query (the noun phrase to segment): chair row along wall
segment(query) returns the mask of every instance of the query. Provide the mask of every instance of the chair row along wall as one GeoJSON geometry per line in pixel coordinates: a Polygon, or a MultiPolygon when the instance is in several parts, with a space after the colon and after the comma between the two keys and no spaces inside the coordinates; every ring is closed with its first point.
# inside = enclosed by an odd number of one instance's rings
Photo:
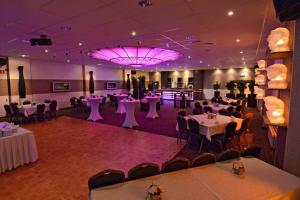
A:
{"type": "Polygon", "coordinates": [[[125,72],[121,69],[106,68],[101,66],[89,66],[55,62],[51,62],[31,59],[8,57],[9,74],[8,76],[7,66],[1,66],[0,77],[0,115],[1,117],[5,116],[4,105],[9,103],[9,98],[13,102],[21,103],[18,93],[18,85],[19,77],[18,66],[23,66],[25,70],[23,70],[26,86],[26,100],[29,100],[33,102],[42,102],[46,99],[54,99],[58,101],[59,108],[65,108],[70,106],[69,99],[73,96],[77,97],[87,95],[89,95],[89,71],[93,71],[93,75],[95,86],[95,95],[106,95],[109,93],[116,93],[122,91],[124,76],[125,72]],[[71,88],[69,92],[52,92],[52,81],[63,81],[70,82],[71,88]],[[115,81],[117,84],[117,90],[106,90],[105,85],[107,81],[115,81]],[[9,78],[11,95],[8,92],[8,83],[7,78],[9,78]]]}

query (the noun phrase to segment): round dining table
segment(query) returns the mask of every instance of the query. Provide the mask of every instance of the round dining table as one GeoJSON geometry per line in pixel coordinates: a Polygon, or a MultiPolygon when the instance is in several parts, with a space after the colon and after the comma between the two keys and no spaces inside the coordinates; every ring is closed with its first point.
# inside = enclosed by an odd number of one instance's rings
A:
{"type": "Polygon", "coordinates": [[[123,99],[123,100],[119,101],[123,104],[126,111],[126,116],[124,121],[122,125],[122,127],[132,128],[139,125],[136,120],[135,117],[135,109],[139,104],[140,101],[138,100],[123,99]]]}
{"type": "Polygon", "coordinates": [[[117,113],[122,114],[126,112],[126,111],[123,104],[122,104],[121,100],[122,100],[128,97],[128,95],[126,94],[115,94],[114,97],[115,95],[118,105],[116,112],[117,113]]]}
{"type": "Polygon", "coordinates": [[[152,118],[154,119],[159,117],[159,116],[156,110],[156,105],[160,100],[160,96],[156,96],[157,95],[153,96],[146,96],[145,98],[149,104],[149,110],[146,116],[146,118],[152,118]]]}
{"type": "Polygon", "coordinates": [[[87,98],[87,104],[88,108],[89,106],[91,107],[91,111],[89,116],[87,120],[94,121],[94,122],[100,119],[102,119],[104,118],[100,115],[99,110],[99,105],[101,102],[103,98],[101,97],[95,97],[91,98],[87,98]]]}

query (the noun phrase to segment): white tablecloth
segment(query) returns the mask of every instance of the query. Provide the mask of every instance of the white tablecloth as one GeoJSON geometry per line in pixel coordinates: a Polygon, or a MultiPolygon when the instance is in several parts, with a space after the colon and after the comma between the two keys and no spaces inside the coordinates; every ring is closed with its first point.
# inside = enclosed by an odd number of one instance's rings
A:
{"type": "Polygon", "coordinates": [[[124,99],[120,101],[124,106],[126,111],[126,116],[123,124],[121,125],[124,127],[132,128],[139,125],[136,120],[135,117],[135,109],[139,103],[141,101],[137,100],[133,100],[131,101],[124,99]]]}
{"type": "Polygon", "coordinates": [[[117,108],[116,113],[118,113],[122,114],[126,112],[125,108],[122,102],[120,101],[126,98],[127,97],[129,96],[125,94],[117,94],[113,96],[117,97],[116,98],[118,103],[118,107],[117,108]]]}
{"type": "Polygon", "coordinates": [[[300,179],[260,160],[255,158],[241,158],[246,170],[244,176],[239,176],[232,173],[232,161],[227,161],[173,172],[145,178],[105,187],[95,189],[91,191],[91,200],[100,200],[104,199],[115,200],[127,199],[134,200],[138,200],[145,199],[147,188],[153,183],[161,187],[163,191],[162,196],[162,200],[200,200],[198,199],[213,200],[221,199],[224,200],[261,200],[270,199],[275,196],[282,194],[300,187],[300,179]]]}
{"type": "Polygon", "coordinates": [[[90,106],[91,107],[91,111],[89,116],[87,120],[96,121],[100,119],[103,119],[99,112],[99,105],[101,102],[103,98],[99,97],[95,97],[97,98],[88,98],[87,101],[87,106],[90,106]]]}
{"type": "MultiPolygon", "coordinates": [[[[231,122],[233,119],[236,123],[237,121],[237,126],[236,130],[238,130],[242,127],[241,126],[243,119],[240,118],[230,117],[222,115],[218,115],[217,114],[216,119],[209,119],[207,118],[207,114],[203,114],[199,115],[195,115],[187,116],[185,118],[187,121],[189,118],[193,118],[194,119],[200,124],[200,131],[199,129],[200,134],[203,134],[210,142],[211,140],[211,136],[218,134],[223,133],[227,124],[231,122]]],[[[176,130],[178,130],[178,123],[176,126],[176,130]]]]}
{"type": "MultiPolygon", "coordinates": [[[[37,113],[37,105],[39,104],[31,105],[33,104],[28,104],[26,105],[22,105],[18,106],[20,113],[23,113],[25,117],[28,117],[33,114],[37,113]]],[[[50,107],[50,103],[43,103],[45,106],[45,112],[48,111],[49,111],[50,107]]]]}
{"type": "Polygon", "coordinates": [[[220,104],[217,106],[213,104],[209,104],[208,107],[209,105],[212,109],[213,113],[217,113],[221,110],[223,109],[227,110],[228,106],[229,107],[233,105],[224,105],[220,104]]]}
{"type": "Polygon", "coordinates": [[[17,132],[16,132],[11,135],[12,136],[4,137],[0,137],[0,173],[3,173],[8,170],[11,170],[19,166],[33,162],[37,160],[38,158],[37,148],[36,145],[35,138],[32,132],[26,129],[18,127],[17,132]]]}
{"type": "Polygon", "coordinates": [[[149,110],[146,117],[149,118],[158,118],[159,116],[156,110],[156,106],[157,102],[161,101],[160,100],[160,97],[158,96],[146,96],[145,98],[149,104],[149,110]]]}

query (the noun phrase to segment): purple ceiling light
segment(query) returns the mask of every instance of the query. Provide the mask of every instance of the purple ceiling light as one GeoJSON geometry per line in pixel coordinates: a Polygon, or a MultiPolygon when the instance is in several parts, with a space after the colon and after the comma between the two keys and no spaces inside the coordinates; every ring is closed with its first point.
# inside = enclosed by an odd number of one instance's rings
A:
{"type": "Polygon", "coordinates": [[[139,67],[158,64],[167,61],[173,61],[179,58],[180,54],[177,52],[160,48],[133,47],[122,47],[120,48],[109,48],[98,50],[92,51],[90,54],[93,58],[105,60],[122,65],[126,65],[135,67],[139,67]]]}

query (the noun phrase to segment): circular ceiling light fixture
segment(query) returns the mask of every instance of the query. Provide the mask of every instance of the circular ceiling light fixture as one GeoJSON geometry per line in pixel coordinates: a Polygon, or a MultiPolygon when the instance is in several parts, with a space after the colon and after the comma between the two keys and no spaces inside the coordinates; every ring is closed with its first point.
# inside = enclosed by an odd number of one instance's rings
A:
{"type": "Polygon", "coordinates": [[[168,61],[172,61],[176,60],[180,57],[180,53],[170,50],[159,48],[152,48],[142,47],[136,46],[138,47],[129,47],[111,48],[107,48],[93,51],[88,54],[92,57],[97,59],[109,61],[117,64],[130,66],[135,67],[139,67],[153,65],[168,61]]]}

